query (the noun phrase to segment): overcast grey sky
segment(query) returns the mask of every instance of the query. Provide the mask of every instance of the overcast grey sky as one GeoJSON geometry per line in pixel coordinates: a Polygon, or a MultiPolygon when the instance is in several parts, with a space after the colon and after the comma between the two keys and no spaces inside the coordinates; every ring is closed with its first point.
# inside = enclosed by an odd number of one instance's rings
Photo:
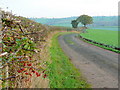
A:
{"type": "Polygon", "coordinates": [[[12,10],[12,11],[14,14],[26,17],[41,17],[54,18],[52,17],[57,18],[64,17],[79,16],[83,14],[86,14],[92,16],[109,16],[118,15],[118,1],[120,0],[0,0],[0,7],[2,7],[5,11],[7,6],[8,7],[8,11],[12,10]]]}

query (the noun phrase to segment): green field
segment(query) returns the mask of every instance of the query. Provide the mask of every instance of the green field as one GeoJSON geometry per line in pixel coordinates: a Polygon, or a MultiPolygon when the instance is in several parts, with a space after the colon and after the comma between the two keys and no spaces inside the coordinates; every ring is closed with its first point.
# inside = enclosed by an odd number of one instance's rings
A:
{"type": "Polygon", "coordinates": [[[89,27],[90,29],[94,29],[107,30],[118,31],[118,26],[98,26],[96,27],[89,27]]]}
{"type": "Polygon", "coordinates": [[[55,35],[54,36],[52,39],[51,47],[49,48],[50,56],[52,61],[51,62],[53,63],[50,63],[48,69],[49,69],[48,71],[48,75],[50,82],[50,88],[90,88],[90,84],[89,86],[86,81],[83,78],[81,74],[73,65],[68,57],[65,55],[60,46],[57,37],[58,39],[58,36],[62,33],[59,33],[55,35]]]}
{"type": "Polygon", "coordinates": [[[93,29],[87,29],[87,33],[82,33],[79,35],[83,36],[83,37],[97,42],[102,43],[113,46],[119,47],[118,44],[118,31],[105,30],[93,29]]]}

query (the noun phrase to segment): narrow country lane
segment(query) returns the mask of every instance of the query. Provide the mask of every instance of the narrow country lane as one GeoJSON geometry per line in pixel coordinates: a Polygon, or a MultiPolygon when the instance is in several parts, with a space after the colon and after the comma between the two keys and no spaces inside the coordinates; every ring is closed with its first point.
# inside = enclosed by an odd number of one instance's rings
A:
{"type": "Polygon", "coordinates": [[[59,42],[61,47],[65,53],[65,54],[69,56],[72,62],[82,73],[87,80],[92,86],[92,88],[118,88],[118,54],[107,50],[105,50],[101,48],[87,43],[82,41],[75,37],[78,34],[66,34],[68,35],[63,35],[58,38],[59,42]]]}

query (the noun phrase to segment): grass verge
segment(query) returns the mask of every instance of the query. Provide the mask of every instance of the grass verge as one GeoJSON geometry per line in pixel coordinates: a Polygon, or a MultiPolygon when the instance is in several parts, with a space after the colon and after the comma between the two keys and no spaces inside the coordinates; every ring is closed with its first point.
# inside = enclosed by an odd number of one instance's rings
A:
{"type": "MultiPolygon", "coordinates": [[[[85,42],[99,47],[113,52],[120,53],[120,51],[118,50],[116,50],[112,48],[106,47],[101,45],[95,44],[91,42],[84,40],[80,38],[81,40],[85,42]]],[[[78,37],[79,39],[79,36],[78,37]]]]}
{"type": "Polygon", "coordinates": [[[81,33],[79,34],[85,38],[98,42],[113,46],[119,47],[118,42],[118,37],[119,39],[118,35],[119,31],[114,31],[106,30],[92,29],[87,29],[87,33],[81,33]]]}
{"type": "MultiPolygon", "coordinates": [[[[112,31],[108,30],[110,31],[106,30],[99,30],[95,29],[97,30],[93,29],[89,29],[88,28],[87,33],[81,33],[80,35],[83,37],[94,41],[97,42],[112,46],[119,47],[118,42],[118,37],[119,39],[118,35],[119,31],[112,31]]],[[[113,48],[111,48],[101,45],[95,44],[91,42],[81,39],[82,40],[93,45],[103,48],[107,50],[114,51],[112,52],[120,53],[120,51],[113,48]]],[[[79,38],[79,35],[78,36],[79,38]]]]}
{"type": "Polygon", "coordinates": [[[51,46],[49,48],[50,55],[52,62],[49,64],[48,69],[48,76],[50,80],[50,88],[90,88],[90,85],[85,81],[81,75],[82,74],[78,71],[79,70],[75,68],[68,57],[66,56],[60,47],[58,40],[57,41],[58,36],[62,35],[63,34],[67,34],[65,33],[59,33],[55,34],[52,38],[51,46]]]}

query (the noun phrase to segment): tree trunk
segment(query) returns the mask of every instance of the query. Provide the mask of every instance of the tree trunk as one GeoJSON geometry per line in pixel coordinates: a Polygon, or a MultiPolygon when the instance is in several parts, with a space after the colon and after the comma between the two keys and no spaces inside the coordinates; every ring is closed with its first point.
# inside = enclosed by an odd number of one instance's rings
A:
{"type": "Polygon", "coordinates": [[[84,24],[83,34],[84,33],[86,33],[86,24],[84,24]]]}
{"type": "Polygon", "coordinates": [[[86,24],[84,24],[84,27],[86,27],[86,24]]]}

